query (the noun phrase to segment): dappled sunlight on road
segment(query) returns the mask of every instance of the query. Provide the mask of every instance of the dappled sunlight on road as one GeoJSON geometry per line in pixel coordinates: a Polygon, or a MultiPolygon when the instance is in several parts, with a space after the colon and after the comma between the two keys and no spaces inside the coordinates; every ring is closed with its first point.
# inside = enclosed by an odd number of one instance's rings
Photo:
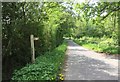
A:
{"type": "Polygon", "coordinates": [[[75,52],[78,56],[79,54],[77,53],[80,53],[80,55],[84,54],[85,56],[99,60],[104,61],[106,63],[108,63],[115,66],[118,66],[118,59],[113,59],[107,58],[104,56],[102,55],[104,54],[99,53],[94,52],[96,51],[92,51],[88,49],[82,47],[75,43],[73,43],[73,45],[68,46],[68,49],[71,51],[69,52],[74,51],[74,54],[75,52]]]}
{"type": "Polygon", "coordinates": [[[113,59],[107,58],[99,53],[97,53],[88,49],[82,47],[73,42],[74,41],[68,40],[68,49],[67,51],[68,59],[66,63],[67,63],[65,71],[66,71],[65,76],[66,76],[65,79],[68,80],[118,80],[118,61],[117,59],[113,59]]]}

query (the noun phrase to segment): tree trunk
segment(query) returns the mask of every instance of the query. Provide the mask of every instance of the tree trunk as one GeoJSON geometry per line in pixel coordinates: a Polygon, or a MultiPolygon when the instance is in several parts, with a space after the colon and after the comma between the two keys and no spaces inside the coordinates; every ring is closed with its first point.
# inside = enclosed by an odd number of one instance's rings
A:
{"type": "Polygon", "coordinates": [[[120,11],[118,11],[118,54],[120,54],[120,12],[119,14],[120,11]]]}
{"type": "Polygon", "coordinates": [[[25,1],[22,5],[22,9],[23,15],[24,24],[26,24],[25,12],[25,3],[26,5],[25,1]]]}

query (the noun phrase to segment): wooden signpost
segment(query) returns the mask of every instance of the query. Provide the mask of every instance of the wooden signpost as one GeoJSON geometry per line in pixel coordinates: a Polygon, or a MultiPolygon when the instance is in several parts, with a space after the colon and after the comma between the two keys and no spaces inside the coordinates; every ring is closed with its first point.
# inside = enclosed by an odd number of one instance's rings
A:
{"type": "Polygon", "coordinates": [[[34,63],[35,61],[35,51],[34,44],[34,40],[38,40],[40,38],[36,37],[34,39],[34,35],[30,35],[31,47],[31,62],[34,63]]]}

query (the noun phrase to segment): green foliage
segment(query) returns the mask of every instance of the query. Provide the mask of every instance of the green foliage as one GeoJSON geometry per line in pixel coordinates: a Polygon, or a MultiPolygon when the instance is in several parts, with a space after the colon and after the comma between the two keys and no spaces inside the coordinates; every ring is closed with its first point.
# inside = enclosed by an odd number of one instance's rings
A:
{"type": "Polygon", "coordinates": [[[92,4],[88,3],[76,4],[60,2],[32,2],[34,3],[28,2],[22,2],[24,3],[16,2],[12,2],[4,3],[3,1],[2,6],[2,36],[2,48],[3,68],[3,80],[5,79],[6,80],[11,78],[11,73],[12,73],[14,69],[19,69],[23,66],[24,66],[28,63],[30,63],[31,55],[30,55],[31,50],[30,43],[30,36],[32,33],[35,37],[39,37],[39,41],[35,41],[35,48],[36,56],[38,56],[52,50],[58,46],[63,42],[63,36],[79,38],[82,40],[76,41],[81,44],[85,43],[89,43],[91,46],[94,42],[94,48],[101,52],[106,51],[104,52],[116,53],[116,48],[113,47],[116,46],[116,42],[114,45],[114,41],[119,43],[118,44],[118,49],[120,50],[119,48],[120,44],[119,27],[120,26],[119,21],[120,21],[119,16],[119,12],[120,8],[119,4],[120,2],[102,3],[94,3],[92,4]],[[105,36],[107,38],[100,39],[105,36]],[[85,38],[87,37],[95,37],[93,38],[85,38]],[[86,37],[84,38],[80,38],[84,36],[86,37]]]}
{"type": "Polygon", "coordinates": [[[103,37],[104,38],[99,38],[87,37],[83,37],[79,39],[74,39],[74,41],[80,45],[81,45],[92,50],[99,51],[97,52],[102,52],[112,54],[118,54],[117,47],[118,49],[117,42],[117,41],[111,38],[103,37]]]}
{"type": "Polygon", "coordinates": [[[56,48],[51,52],[48,52],[43,55],[36,58],[36,62],[33,64],[29,64],[24,67],[23,68],[19,70],[15,70],[13,74],[12,80],[56,80],[57,77],[60,72],[60,69],[62,68],[60,68],[63,63],[66,49],[67,48],[67,44],[65,41],[63,44],[56,48]]]}
{"type": "Polygon", "coordinates": [[[120,23],[119,20],[120,15],[119,14],[120,8],[119,3],[120,5],[120,2],[101,2],[103,3],[98,2],[96,3],[87,3],[77,4],[73,5],[75,10],[77,13],[76,24],[77,28],[75,29],[74,36],[75,34],[74,38],[79,38],[74,40],[81,45],[82,45],[91,49],[101,52],[106,52],[112,54],[116,54],[120,53],[120,50],[118,45],[120,45],[120,41],[119,36],[120,35],[119,28],[120,25],[118,24],[120,23]]]}
{"type": "Polygon", "coordinates": [[[40,56],[39,55],[52,50],[58,46],[63,42],[63,36],[65,32],[66,26],[67,28],[69,24],[67,24],[67,18],[71,16],[68,12],[66,15],[65,7],[62,6],[61,3],[57,2],[49,2],[51,3],[45,2],[32,2],[34,3],[28,2],[21,2],[23,3],[15,2],[10,2],[6,3],[2,3],[2,23],[3,21],[2,36],[3,43],[2,47],[3,67],[3,80],[6,79],[4,80],[10,79],[11,75],[8,75],[12,73],[14,69],[19,69],[23,66],[24,66],[28,63],[30,63],[31,57],[30,35],[32,34],[36,37],[40,37],[38,41],[35,41],[35,48],[36,56],[40,56]],[[10,66],[9,67],[9,62],[12,65],[10,66]],[[64,24],[65,23],[68,25],[64,26],[64,24]],[[12,69],[9,69],[10,68],[12,69]]]}
{"type": "Polygon", "coordinates": [[[106,3],[106,2],[101,3],[97,2],[99,3],[85,3],[72,5],[74,6],[74,10],[75,10],[77,14],[76,19],[76,24],[77,28],[74,33],[76,35],[74,36],[79,38],[84,36],[93,37],[104,37],[102,36],[113,37],[111,36],[115,37],[116,40],[118,34],[117,33],[117,29],[119,24],[118,24],[117,20],[119,20],[117,13],[118,11],[119,13],[120,7],[118,4],[120,3],[120,2],[116,2],[108,3],[110,2],[106,3]]]}

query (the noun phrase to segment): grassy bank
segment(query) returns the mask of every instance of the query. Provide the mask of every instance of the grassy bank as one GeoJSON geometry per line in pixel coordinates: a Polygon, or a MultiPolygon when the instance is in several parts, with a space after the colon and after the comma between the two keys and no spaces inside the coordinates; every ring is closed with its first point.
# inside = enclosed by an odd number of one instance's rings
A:
{"type": "Polygon", "coordinates": [[[87,37],[83,37],[78,39],[73,39],[76,43],[82,46],[95,51],[100,52],[111,54],[118,54],[118,52],[117,49],[118,51],[117,45],[117,41],[113,40],[115,39],[109,38],[105,38],[107,37],[99,38],[87,37]]]}
{"type": "Polygon", "coordinates": [[[13,74],[12,80],[56,80],[60,78],[60,79],[64,79],[59,77],[58,78],[59,74],[61,77],[60,70],[61,70],[61,66],[63,63],[65,55],[65,52],[67,47],[67,43],[65,41],[64,43],[56,48],[51,52],[47,52],[47,53],[36,58],[36,60],[34,64],[30,64],[26,66],[19,70],[16,70],[13,74]]]}

